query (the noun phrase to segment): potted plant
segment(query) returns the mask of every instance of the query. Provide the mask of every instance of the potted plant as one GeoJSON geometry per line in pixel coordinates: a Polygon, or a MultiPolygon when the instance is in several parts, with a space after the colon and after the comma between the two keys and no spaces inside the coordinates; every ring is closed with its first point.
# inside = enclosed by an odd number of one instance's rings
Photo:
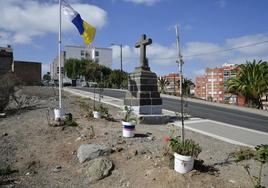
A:
{"type": "Polygon", "coordinates": [[[59,121],[63,119],[64,115],[65,114],[63,109],[61,108],[57,108],[59,109],[55,108],[54,111],[54,113],[55,121],[59,121]]]}
{"type": "Polygon", "coordinates": [[[101,114],[96,107],[95,100],[95,91],[96,85],[95,84],[93,85],[94,89],[93,91],[94,95],[94,99],[93,103],[94,101],[93,106],[93,117],[96,119],[100,119],[101,118],[101,114]]]}
{"type": "Polygon", "coordinates": [[[127,106],[125,106],[124,109],[124,116],[122,120],[123,136],[124,137],[134,137],[135,133],[135,130],[136,118],[133,117],[132,112],[132,108],[127,106]]]}
{"type": "Polygon", "coordinates": [[[100,119],[101,117],[101,115],[100,108],[96,108],[96,106],[93,111],[93,117],[96,119],[100,119]]]}
{"type": "Polygon", "coordinates": [[[178,137],[173,137],[168,139],[170,148],[174,153],[174,170],[182,174],[190,172],[193,168],[194,164],[194,158],[198,158],[197,157],[202,150],[199,144],[195,143],[193,140],[189,139],[184,140],[184,142],[178,137]]]}

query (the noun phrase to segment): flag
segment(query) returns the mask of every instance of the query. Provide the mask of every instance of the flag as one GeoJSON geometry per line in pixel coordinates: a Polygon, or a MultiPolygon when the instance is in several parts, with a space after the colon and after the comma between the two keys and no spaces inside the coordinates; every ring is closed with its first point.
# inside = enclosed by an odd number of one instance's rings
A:
{"type": "Polygon", "coordinates": [[[88,45],[92,43],[94,39],[96,31],[96,28],[83,20],[78,12],[77,12],[64,0],[62,0],[61,3],[61,7],[63,12],[76,27],[80,34],[83,38],[84,39],[84,43],[88,45]]]}

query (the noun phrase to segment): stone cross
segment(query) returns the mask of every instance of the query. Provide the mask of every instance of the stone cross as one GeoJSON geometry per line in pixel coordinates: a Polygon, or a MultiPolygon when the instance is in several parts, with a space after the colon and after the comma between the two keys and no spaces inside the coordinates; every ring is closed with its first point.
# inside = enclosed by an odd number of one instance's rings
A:
{"type": "Polygon", "coordinates": [[[146,46],[152,44],[152,39],[150,38],[146,38],[146,36],[147,35],[143,34],[142,33],[140,41],[137,43],[136,43],[135,47],[138,48],[140,48],[140,65],[142,69],[149,69],[148,61],[146,57],[146,46]]]}

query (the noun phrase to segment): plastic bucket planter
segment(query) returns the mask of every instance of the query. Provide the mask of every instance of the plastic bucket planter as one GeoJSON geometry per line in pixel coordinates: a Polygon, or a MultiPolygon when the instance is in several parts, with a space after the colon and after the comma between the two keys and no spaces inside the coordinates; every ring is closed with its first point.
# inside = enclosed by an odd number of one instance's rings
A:
{"type": "Polygon", "coordinates": [[[63,119],[64,113],[63,109],[54,109],[54,116],[56,121],[62,119],[63,119]]]}
{"type": "Polygon", "coordinates": [[[175,153],[174,154],[174,167],[175,171],[176,171],[182,174],[190,172],[193,168],[194,164],[194,158],[190,156],[186,156],[175,153]]]}
{"type": "Polygon", "coordinates": [[[130,122],[126,122],[122,121],[123,135],[123,137],[129,137],[127,138],[132,137],[134,137],[135,133],[135,126],[134,124],[130,122]]]}
{"type": "Polygon", "coordinates": [[[93,117],[96,119],[100,119],[101,117],[101,113],[97,111],[93,111],[93,117]]]}

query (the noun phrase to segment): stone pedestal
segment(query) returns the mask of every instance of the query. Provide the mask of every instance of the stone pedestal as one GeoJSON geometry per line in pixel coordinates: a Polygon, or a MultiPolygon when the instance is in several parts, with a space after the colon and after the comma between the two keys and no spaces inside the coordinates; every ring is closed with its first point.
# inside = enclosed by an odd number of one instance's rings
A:
{"type": "Polygon", "coordinates": [[[151,72],[149,67],[143,68],[145,67],[137,67],[134,72],[130,74],[129,79],[128,86],[128,90],[125,97],[124,101],[124,105],[131,106],[133,109],[135,114],[140,115],[158,115],[162,114],[162,100],[160,97],[160,93],[158,92],[157,79],[157,75],[153,72],[151,72]]]}

